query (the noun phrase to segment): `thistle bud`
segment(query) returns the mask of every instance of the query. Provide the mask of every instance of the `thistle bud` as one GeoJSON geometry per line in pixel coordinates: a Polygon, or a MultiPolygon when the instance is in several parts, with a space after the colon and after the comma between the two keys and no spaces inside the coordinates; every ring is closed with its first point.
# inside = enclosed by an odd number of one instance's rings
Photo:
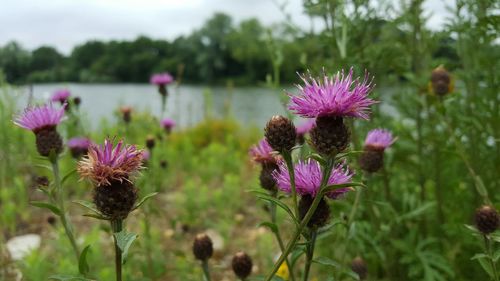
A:
{"type": "Polygon", "coordinates": [[[278,115],[272,117],[265,127],[265,137],[270,146],[275,150],[281,152],[287,151],[291,151],[295,144],[296,138],[296,130],[293,122],[289,119],[282,116],[278,115]]]}
{"type": "Polygon", "coordinates": [[[336,154],[343,151],[348,147],[349,143],[350,134],[348,128],[344,123],[342,117],[330,116],[324,116],[316,118],[316,124],[310,132],[310,137],[311,143],[314,149],[319,153],[323,155],[329,155],[336,154]]]}
{"type": "Polygon", "coordinates": [[[449,73],[443,66],[439,66],[431,72],[431,89],[436,95],[443,96],[451,92],[452,92],[453,88],[451,75],[449,73]]]}
{"type": "Polygon", "coordinates": [[[146,139],[146,147],[150,150],[152,150],[155,146],[155,140],[154,136],[149,135],[146,139]]]}
{"type": "Polygon", "coordinates": [[[489,234],[497,230],[500,224],[500,218],[498,213],[494,207],[485,205],[476,210],[475,217],[475,223],[479,231],[484,234],[489,234]]]}
{"type": "Polygon", "coordinates": [[[94,190],[93,199],[97,209],[111,220],[124,220],[132,210],[138,197],[138,190],[129,180],[122,180],[120,181],[111,181],[109,185],[104,185],[96,186],[94,190]]]}
{"type": "Polygon", "coordinates": [[[367,278],[367,274],[368,272],[366,262],[359,256],[352,260],[351,267],[352,271],[358,274],[360,280],[364,280],[367,278]]]}
{"type": "Polygon", "coordinates": [[[276,192],[277,190],[276,185],[276,181],[273,176],[272,174],[275,170],[279,169],[278,168],[277,164],[273,163],[263,163],[261,172],[259,178],[262,189],[263,188],[270,191],[276,192]]]}
{"type": "Polygon", "coordinates": [[[45,176],[39,176],[35,178],[35,186],[40,188],[43,187],[48,187],[50,183],[49,179],[45,176]]]}
{"type": "Polygon", "coordinates": [[[76,107],[78,108],[81,103],[81,98],[77,96],[73,98],[73,102],[76,107]]]}
{"type": "Polygon", "coordinates": [[[164,160],[161,160],[160,162],[160,166],[162,169],[166,169],[168,166],[168,161],[164,160]]]}
{"type": "Polygon", "coordinates": [[[246,253],[242,252],[237,252],[234,256],[232,260],[232,268],[236,276],[240,278],[241,280],[245,280],[251,273],[253,264],[251,259],[246,253]]]}
{"type": "Polygon", "coordinates": [[[122,107],[120,110],[122,114],[122,118],[125,123],[130,123],[131,121],[132,115],[131,117],[132,112],[132,108],[127,106],[128,107],[122,107]]]}
{"type": "MultiPolygon", "coordinates": [[[[324,198],[322,198],[319,203],[315,211],[311,217],[307,225],[310,228],[319,228],[326,225],[329,221],[330,217],[330,210],[329,206],[324,198]]],[[[300,198],[298,209],[299,209],[299,217],[301,221],[304,217],[309,210],[313,202],[314,198],[309,195],[305,195],[300,198]]]]}
{"type": "Polygon", "coordinates": [[[371,149],[365,147],[365,149],[361,155],[359,159],[359,162],[360,168],[367,172],[372,173],[379,171],[383,166],[384,151],[383,150],[371,149]]]}
{"type": "Polygon", "coordinates": [[[38,153],[42,156],[48,157],[53,151],[56,155],[62,152],[63,148],[63,142],[61,137],[57,131],[55,126],[47,126],[49,127],[44,127],[34,131],[36,138],[36,146],[38,153]]]}
{"type": "Polygon", "coordinates": [[[209,259],[213,254],[213,245],[212,241],[208,235],[204,234],[198,234],[195,238],[193,245],[193,253],[196,259],[203,261],[205,261],[209,259]]]}

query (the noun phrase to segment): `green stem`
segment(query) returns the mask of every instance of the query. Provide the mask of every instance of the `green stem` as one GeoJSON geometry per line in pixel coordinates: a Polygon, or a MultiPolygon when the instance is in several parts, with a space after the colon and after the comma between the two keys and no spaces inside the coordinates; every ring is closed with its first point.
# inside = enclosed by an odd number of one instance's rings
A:
{"type": "Polygon", "coordinates": [[[204,280],[207,281],[211,281],[210,274],[210,272],[208,264],[208,260],[203,260],[202,263],[202,267],[204,275],[204,280]]]}
{"type": "Polygon", "coordinates": [[[113,234],[115,251],[115,263],[116,281],[122,281],[122,252],[118,244],[115,234],[121,232],[123,228],[123,221],[121,220],[112,220],[110,222],[113,234]]]}
{"type": "Polygon", "coordinates": [[[153,265],[153,260],[152,253],[153,251],[151,241],[152,243],[152,239],[151,230],[149,216],[148,217],[149,212],[149,208],[145,206],[145,216],[144,220],[145,234],[145,241],[147,254],[148,266],[148,274],[152,281],[153,280],[157,279],[155,277],[153,265]]]}
{"type": "Polygon", "coordinates": [[[320,187],[320,192],[316,196],[313,201],[311,206],[307,212],[305,216],[297,228],[288,244],[285,249],[280,256],[270,272],[265,279],[265,281],[269,281],[272,279],[282,263],[284,262],[286,258],[295,246],[298,239],[309,221],[316,210],[324,194],[323,189],[325,188],[331,173],[332,168],[334,163],[334,157],[330,157],[327,161],[326,165],[324,166],[322,183],[320,187]]]}
{"type": "Polygon", "coordinates": [[[499,281],[499,276],[497,270],[496,265],[493,259],[492,245],[491,244],[489,238],[485,235],[483,235],[485,246],[488,257],[488,259],[491,265],[493,271],[494,281],[499,281]]]}
{"type": "MultiPolygon", "coordinates": [[[[285,247],[278,228],[277,231],[275,233],[276,238],[278,242],[280,249],[280,250],[282,253],[285,249],[285,247]]],[[[289,271],[290,280],[292,281],[296,281],[295,280],[293,269],[289,260],[287,256],[285,260],[289,271]]],[[[270,209],[271,216],[271,220],[273,224],[276,224],[276,205],[271,203],[270,209]]]]}
{"type": "Polygon", "coordinates": [[[297,196],[295,180],[295,176],[293,162],[292,158],[291,151],[286,151],[282,153],[282,155],[286,163],[290,177],[291,188],[291,192],[295,214],[295,218],[299,218],[299,213],[298,209],[297,196]]]}
{"type": "Polygon", "coordinates": [[[311,267],[314,254],[315,247],[317,235],[317,231],[316,229],[312,229],[311,231],[310,240],[307,246],[306,258],[305,269],[302,281],[307,281],[309,276],[310,269],[311,267]]]}
{"type": "Polygon", "coordinates": [[[53,199],[56,203],[61,212],[60,219],[65,231],[65,233],[69,240],[73,250],[76,257],[77,263],[78,264],[80,256],[80,251],[77,245],[76,240],[73,233],[71,224],[68,218],[65,210],[63,190],[62,187],[58,162],[57,156],[53,158],[55,159],[51,159],[52,168],[54,176],[55,190],[54,196],[55,198],[53,199]]]}

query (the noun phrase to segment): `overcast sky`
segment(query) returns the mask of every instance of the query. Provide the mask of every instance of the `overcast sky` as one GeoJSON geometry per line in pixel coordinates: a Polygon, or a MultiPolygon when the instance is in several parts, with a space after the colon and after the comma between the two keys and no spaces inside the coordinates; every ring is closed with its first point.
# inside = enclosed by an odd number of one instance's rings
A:
{"type": "MultiPolygon", "coordinates": [[[[109,40],[114,39],[132,39],[140,35],[145,35],[155,38],[172,39],[183,34],[189,34],[193,29],[197,29],[215,12],[220,11],[231,15],[236,22],[252,17],[257,17],[262,23],[267,24],[282,21],[284,17],[273,0],[45,0],[0,0],[0,46],[12,40],[19,41],[25,48],[33,49],[42,45],[50,45],[67,54],[76,45],[91,39],[109,40]]],[[[426,12],[430,17],[428,24],[430,28],[439,29],[446,20],[447,12],[445,6],[451,4],[453,0],[427,0],[424,4],[426,12]]],[[[288,0],[287,12],[291,14],[295,23],[309,29],[310,21],[303,13],[302,0],[288,0]]],[[[285,0],[276,0],[281,3],[285,0]]],[[[316,28],[321,25],[317,22],[316,28]]]]}

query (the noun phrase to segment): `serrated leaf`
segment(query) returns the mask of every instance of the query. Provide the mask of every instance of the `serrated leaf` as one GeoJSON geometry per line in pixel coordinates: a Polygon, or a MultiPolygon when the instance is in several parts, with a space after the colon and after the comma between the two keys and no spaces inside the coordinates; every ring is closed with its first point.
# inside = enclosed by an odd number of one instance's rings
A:
{"type": "Polygon", "coordinates": [[[103,216],[101,212],[100,211],[96,209],[95,205],[91,202],[83,200],[74,200],[72,202],[84,207],[96,214],[102,216],[103,216]]]}
{"type": "Polygon", "coordinates": [[[329,258],[325,257],[318,257],[313,260],[314,263],[318,263],[319,264],[328,266],[336,268],[341,268],[341,265],[337,262],[329,258]]]}
{"type": "Polygon", "coordinates": [[[90,245],[87,245],[83,250],[80,255],[79,259],[79,263],[78,265],[80,274],[85,275],[90,271],[90,268],[87,261],[87,255],[90,249],[90,245]]]}
{"type": "Polygon", "coordinates": [[[128,251],[133,242],[135,241],[138,236],[137,234],[126,232],[126,230],[122,230],[122,231],[113,234],[115,237],[118,246],[122,252],[122,264],[125,264],[128,253],[128,251]]]}
{"type": "Polygon", "coordinates": [[[76,169],[73,169],[64,176],[61,181],[61,185],[65,183],[72,175],[76,173],[76,169]]]}
{"type": "Polygon", "coordinates": [[[159,192],[155,192],[148,194],[141,199],[136,205],[133,209],[134,210],[136,210],[137,209],[149,199],[157,195],[158,193],[159,192]]]}
{"type": "Polygon", "coordinates": [[[278,231],[278,226],[275,224],[271,222],[263,222],[258,225],[259,227],[263,226],[269,228],[272,232],[276,234],[279,230],[278,231]]]}
{"type": "Polygon", "coordinates": [[[56,206],[50,203],[41,201],[31,201],[30,204],[37,207],[42,208],[48,209],[48,210],[52,211],[55,215],[60,216],[62,215],[62,213],[60,209],[56,206]]]}

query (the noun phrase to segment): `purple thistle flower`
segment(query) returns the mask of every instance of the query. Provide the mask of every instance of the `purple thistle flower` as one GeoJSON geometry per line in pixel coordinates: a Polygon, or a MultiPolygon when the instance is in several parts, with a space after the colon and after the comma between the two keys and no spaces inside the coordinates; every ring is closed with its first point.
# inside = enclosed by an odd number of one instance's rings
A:
{"type": "Polygon", "coordinates": [[[89,138],[83,137],[76,137],[68,140],[67,145],[70,149],[88,149],[92,142],[89,138]]]}
{"type": "Polygon", "coordinates": [[[173,82],[174,81],[173,77],[170,73],[166,72],[162,73],[153,74],[150,79],[150,83],[158,86],[167,85],[173,82]]]}
{"type": "Polygon", "coordinates": [[[365,142],[365,147],[369,147],[376,150],[384,150],[388,147],[392,145],[396,140],[392,135],[393,134],[389,131],[384,129],[375,129],[368,132],[365,142]]]}
{"type": "Polygon", "coordinates": [[[289,94],[290,98],[289,110],[293,111],[297,114],[307,118],[315,118],[325,116],[350,117],[369,119],[369,106],[377,102],[367,97],[373,86],[368,79],[368,72],[361,83],[359,77],[353,80],[353,68],[351,67],[346,77],[343,70],[332,77],[328,77],[325,73],[323,77],[323,83],[319,78],[315,79],[311,75],[305,76],[300,76],[304,83],[304,86],[297,86],[301,93],[296,96],[289,94]]]}
{"type": "Polygon", "coordinates": [[[82,177],[90,178],[97,186],[106,185],[110,185],[112,181],[130,181],[130,177],[133,173],[138,171],[142,167],[143,155],[143,151],[137,148],[133,145],[125,145],[121,140],[114,147],[113,143],[114,141],[107,138],[102,146],[94,144],[90,145],[87,157],[83,158],[78,164],[78,171],[82,177]]]}
{"type": "MultiPolygon", "coordinates": [[[[295,176],[295,181],[297,193],[302,196],[309,195],[315,197],[319,190],[322,178],[322,170],[320,164],[316,161],[309,159],[305,161],[300,161],[294,166],[295,176]]],[[[278,170],[274,171],[273,174],[279,188],[286,193],[291,193],[291,186],[289,173],[285,162],[281,161],[278,165],[278,170]]],[[[350,182],[353,175],[350,171],[341,164],[338,164],[332,171],[328,181],[328,185],[344,184],[350,182]]],[[[338,197],[353,189],[349,187],[337,189],[328,193],[327,196],[332,199],[340,198],[338,197]]]]}
{"type": "Polygon", "coordinates": [[[296,129],[297,134],[303,135],[309,132],[314,126],[316,122],[316,120],[314,119],[309,119],[302,123],[302,124],[297,126],[296,129]]]}
{"type": "Polygon", "coordinates": [[[52,104],[44,104],[46,105],[31,107],[27,107],[22,114],[15,117],[14,124],[22,128],[33,131],[35,133],[41,129],[49,127],[56,127],[61,121],[64,115],[64,108],[58,109],[54,108],[52,104]]]}
{"type": "Polygon", "coordinates": [[[61,104],[65,103],[68,99],[70,95],[70,91],[66,89],[60,89],[56,91],[55,91],[51,98],[51,101],[54,102],[60,102],[61,104]]]}
{"type": "Polygon", "coordinates": [[[273,150],[274,151],[265,138],[264,138],[259,141],[259,143],[255,145],[250,148],[249,153],[252,158],[253,161],[257,163],[275,163],[276,161],[276,157],[273,153],[273,150]]]}
{"type": "Polygon", "coordinates": [[[150,159],[151,155],[149,151],[147,150],[143,150],[142,153],[142,158],[143,162],[148,162],[150,159]]]}
{"type": "Polygon", "coordinates": [[[174,120],[169,118],[165,118],[161,120],[160,125],[166,130],[171,130],[176,124],[174,120]]]}

